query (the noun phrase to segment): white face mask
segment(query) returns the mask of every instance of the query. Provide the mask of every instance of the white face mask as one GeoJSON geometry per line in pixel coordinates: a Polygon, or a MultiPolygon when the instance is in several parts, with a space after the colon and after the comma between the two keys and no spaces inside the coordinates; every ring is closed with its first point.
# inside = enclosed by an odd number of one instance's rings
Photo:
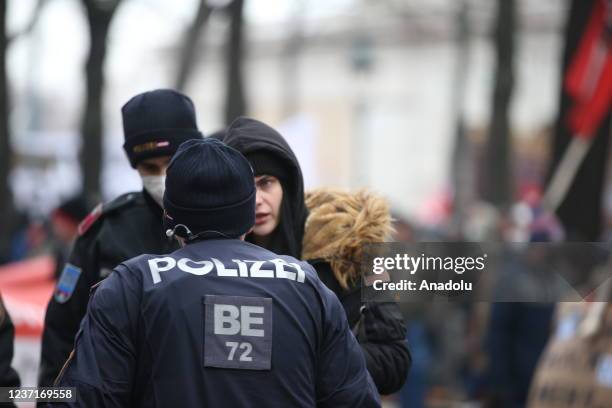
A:
{"type": "Polygon", "coordinates": [[[163,209],[163,197],[165,189],[165,181],[166,175],[160,176],[142,176],[143,187],[163,209]]]}

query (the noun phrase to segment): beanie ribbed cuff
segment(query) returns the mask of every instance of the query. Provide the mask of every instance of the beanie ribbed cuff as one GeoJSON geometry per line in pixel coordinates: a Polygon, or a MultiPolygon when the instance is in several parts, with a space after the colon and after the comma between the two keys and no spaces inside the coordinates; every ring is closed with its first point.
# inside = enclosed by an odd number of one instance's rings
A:
{"type": "Polygon", "coordinates": [[[167,194],[163,198],[164,209],[169,217],[165,217],[165,222],[170,229],[181,223],[188,227],[193,234],[205,232],[218,232],[230,237],[236,238],[246,233],[255,223],[255,198],[256,190],[252,190],[248,197],[239,202],[224,206],[212,208],[191,208],[179,206],[168,199],[167,194]]]}
{"type": "Polygon", "coordinates": [[[149,131],[133,136],[126,140],[123,146],[132,167],[136,168],[137,164],[143,160],[150,158],[164,156],[172,156],[183,142],[194,139],[200,139],[204,137],[199,131],[191,129],[161,129],[153,131],[149,131]]]}

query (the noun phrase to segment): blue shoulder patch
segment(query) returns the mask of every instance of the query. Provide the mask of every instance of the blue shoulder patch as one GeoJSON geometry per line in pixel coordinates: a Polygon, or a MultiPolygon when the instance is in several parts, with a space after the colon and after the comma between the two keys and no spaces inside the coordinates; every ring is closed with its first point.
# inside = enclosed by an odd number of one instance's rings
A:
{"type": "Polygon", "coordinates": [[[67,263],[64,268],[61,275],[56,287],[54,296],[55,300],[59,303],[64,303],[69,300],[73,293],[77,283],[82,270],[74,265],[67,263]]]}

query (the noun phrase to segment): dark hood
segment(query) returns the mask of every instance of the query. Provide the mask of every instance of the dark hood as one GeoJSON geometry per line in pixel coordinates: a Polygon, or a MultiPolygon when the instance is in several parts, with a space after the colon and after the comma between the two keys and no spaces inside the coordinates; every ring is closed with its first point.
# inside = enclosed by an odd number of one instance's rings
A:
{"type": "MultiPolygon", "coordinates": [[[[281,205],[281,218],[278,226],[273,232],[267,249],[282,255],[289,255],[299,259],[301,254],[302,242],[307,211],[305,205],[303,176],[297,158],[284,138],[275,130],[266,124],[250,118],[240,117],[233,121],[227,129],[223,141],[228,145],[239,151],[248,158],[249,154],[257,152],[270,154],[281,160],[288,174],[281,180],[283,191],[283,201],[281,205]]],[[[247,236],[247,241],[252,242],[252,236],[247,236]]]]}

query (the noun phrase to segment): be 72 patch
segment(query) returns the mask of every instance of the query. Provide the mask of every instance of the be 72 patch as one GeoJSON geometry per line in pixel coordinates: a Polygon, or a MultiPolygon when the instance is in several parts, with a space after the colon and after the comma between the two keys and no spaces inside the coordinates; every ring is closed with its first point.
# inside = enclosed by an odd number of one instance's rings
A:
{"type": "Polygon", "coordinates": [[[73,293],[81,273],[81,268],[79,268],[74,265],[67,263],[64,268],[61,275],[56,287],[54,296],[55,300],[59,303],[64,303],[69,300],[73,293]]]}
{"type": "Polygon", "coordinates": [[[270,370],[271,366],[272,344],[272,298],[211,295],[207,295],[203,298],[205,319],[204,326],[204,367],[210,367],[253,370],[270,370]]]}

